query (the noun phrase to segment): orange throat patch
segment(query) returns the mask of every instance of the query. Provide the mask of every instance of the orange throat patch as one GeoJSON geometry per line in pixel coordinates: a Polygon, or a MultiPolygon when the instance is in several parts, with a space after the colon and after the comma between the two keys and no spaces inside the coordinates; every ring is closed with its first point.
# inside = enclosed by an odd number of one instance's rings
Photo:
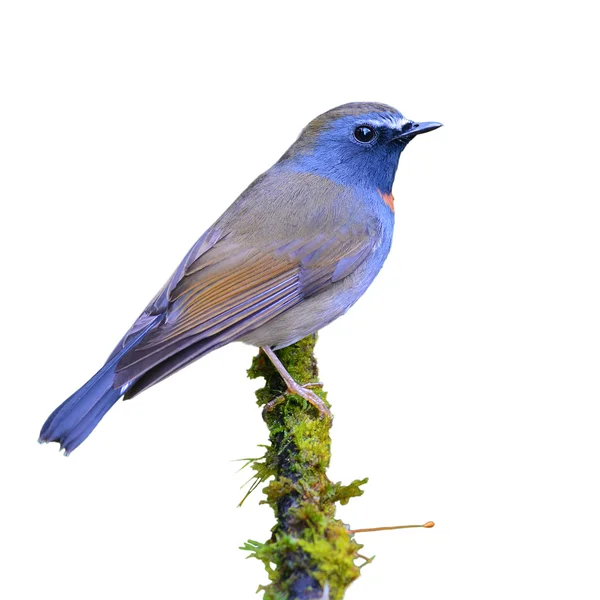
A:
{"type": "Polygon", "coordinates": [[[389,207],[392,212],[395,212],[394,207],[394,198],[392,194],[390,193],[384,193],[380,191],[382,190],[378,190],[379,193],[381,197],[385,204],[389,207]]]}

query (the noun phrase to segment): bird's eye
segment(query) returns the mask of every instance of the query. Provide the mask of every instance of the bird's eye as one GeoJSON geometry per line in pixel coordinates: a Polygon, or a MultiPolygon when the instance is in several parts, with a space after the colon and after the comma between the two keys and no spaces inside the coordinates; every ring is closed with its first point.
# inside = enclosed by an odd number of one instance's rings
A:
{"type": "Polygon", "coordinates": [[[368,143],[372,141],[375,136],[375,132],[373,128],[368,126],[363,125],[358,127],[354,131],[354,137],[358,142],[363,143],[368,143]]]}

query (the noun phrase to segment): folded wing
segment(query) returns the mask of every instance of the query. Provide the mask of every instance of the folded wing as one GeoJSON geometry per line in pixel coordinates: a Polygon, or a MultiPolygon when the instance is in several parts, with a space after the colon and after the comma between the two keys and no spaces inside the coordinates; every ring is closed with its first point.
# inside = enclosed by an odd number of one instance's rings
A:
{"type": "Polygon", "coordinates": [[[113,355],[150,320],[161,314],[161,321],[142,341],[123,356],[117,365],[115,387],[133,382],[127,393],[129,398],[208,352],[237,339],[298,303],[351,273],[371,252],[374,237],[366,224],[345,225],[332,234],[317,233],[306,238],[255,248],[230,240],[227,235],[214,228],[208,231],[190,251],[166,285],[138,319],[116,349],[113,355]]]}

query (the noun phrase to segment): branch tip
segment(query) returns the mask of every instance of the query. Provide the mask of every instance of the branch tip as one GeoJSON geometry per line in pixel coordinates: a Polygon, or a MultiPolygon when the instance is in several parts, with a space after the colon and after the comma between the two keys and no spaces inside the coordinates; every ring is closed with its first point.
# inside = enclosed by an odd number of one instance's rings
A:
{"type": "Polygon", "coordinates": [[[395,526],[387,526],[371,528],[349,529],[348,531],[350,534],[363,533],[392,530],[414,528],[430,528],[434,527],[435,523],[433,521],[429,521],[424,524],[420,524],[395,526]]]}

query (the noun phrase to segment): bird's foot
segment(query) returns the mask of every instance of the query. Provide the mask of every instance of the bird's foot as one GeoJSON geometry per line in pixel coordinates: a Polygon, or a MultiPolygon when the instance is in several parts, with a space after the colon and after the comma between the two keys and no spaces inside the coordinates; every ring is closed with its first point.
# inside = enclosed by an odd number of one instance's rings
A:
{"type": "Polygon", "coordinates": [[[314,406],[320,412],[320,418],[327,417],[331,419],[332,415],[329,409],[322,399],[313,392],[310,388],[313,387],[323,387],[323,384],[318,382],[301,385],[295,382],[290,387],[288,384],[288,393],[298,395],[314,406]]]}
{"type": "Polygon", "coordinates": [[[322,399],[317,396],[310,388],[323,388],[322,382],[311,382],[301,385],[292,380],[291,382],[286,382],[288,386],[287,392],[275,398],[266,404],[263,410],[263,415],[271,411],[284,400],[286,395],[295,395],[300,396],[316,408],[319,412],[321,418],[327,417],[331,419],[332,415],[329,409],[322,399]]]}
{"type": "MultiPolygon", "coordinates": [[[[301,385],[296,382],[288,372],[271,347],[263,345],[262,349],[282,378],[287,388],[286,394],[292,394],[300,396],[315,407],[319,412],[321,418],[327,417],[332,419],[331,413],[326,405],[310,388],[323,388],[322,382],[311,382],[301,385]]],[[[283,400],[283,395],[274,399],[265,405],[263,412],[263,416],[269,412],[283,400]]]]}

